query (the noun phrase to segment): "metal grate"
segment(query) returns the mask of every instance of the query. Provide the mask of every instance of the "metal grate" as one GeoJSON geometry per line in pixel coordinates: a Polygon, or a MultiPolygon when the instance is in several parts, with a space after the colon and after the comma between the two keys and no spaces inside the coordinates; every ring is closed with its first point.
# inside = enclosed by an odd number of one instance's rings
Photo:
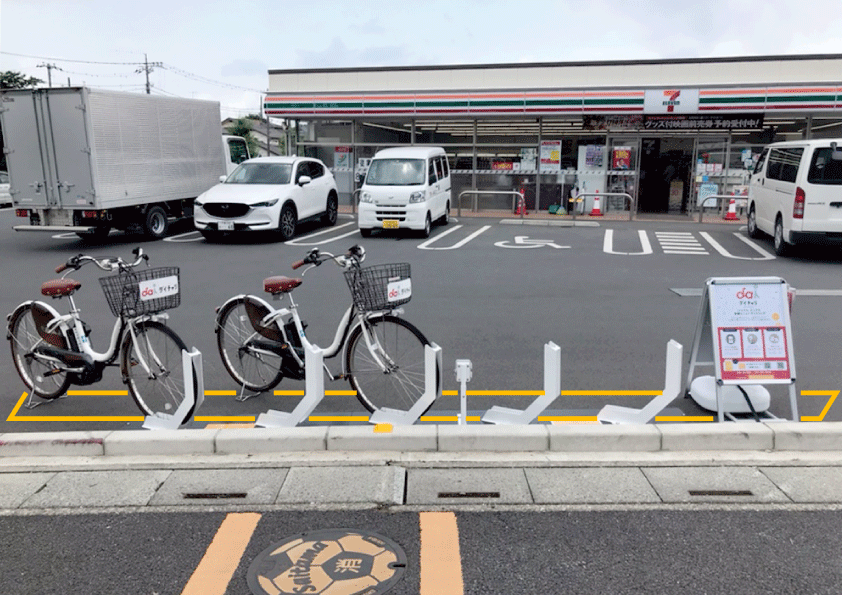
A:
{"type": "Polygon", "coordinates": [[[690,496],[751,496],[754,494],[749,490],[689,490],[688,492],[690,496]]]}
{"type": "Polygon", "coordinates": [[[437,494],[439,498],[500,498],[500,492],[441,492],[437,494]]]}

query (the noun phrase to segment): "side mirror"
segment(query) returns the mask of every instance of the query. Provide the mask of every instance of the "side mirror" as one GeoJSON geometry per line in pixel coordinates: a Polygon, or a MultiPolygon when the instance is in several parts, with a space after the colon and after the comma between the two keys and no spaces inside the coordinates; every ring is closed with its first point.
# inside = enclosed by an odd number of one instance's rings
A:
{"type": "Polygon", "coordinates": [[[299,176],[298,182],[297,182],[299,186],[302,186],[307,184],[311,182],[312,178],[309,176],[304,175],[300,177],[299,176]]]}
{"type": "Polygon", "coordinates": [[[222,183],[224,183],[228,176],[224,175],[221,175],[219,178],[219,182],[222,183]]]}

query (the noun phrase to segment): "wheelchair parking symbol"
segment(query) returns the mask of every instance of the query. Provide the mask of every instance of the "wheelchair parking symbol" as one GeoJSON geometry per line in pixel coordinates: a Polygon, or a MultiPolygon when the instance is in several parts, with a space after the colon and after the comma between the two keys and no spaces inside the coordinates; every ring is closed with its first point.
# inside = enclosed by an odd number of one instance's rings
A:
{"type": "Polygon", "coordinates": [[[529,239],[529,236],[515,236],[513,244],[507,241],[496,242],[494,246],[505,248],[514,248],[518,249],[531,248],[538,248],[547,246],[557,249],[569,249],[571,246],[562,246],[555,244],[552,240],[536,239],[529,239]]]}

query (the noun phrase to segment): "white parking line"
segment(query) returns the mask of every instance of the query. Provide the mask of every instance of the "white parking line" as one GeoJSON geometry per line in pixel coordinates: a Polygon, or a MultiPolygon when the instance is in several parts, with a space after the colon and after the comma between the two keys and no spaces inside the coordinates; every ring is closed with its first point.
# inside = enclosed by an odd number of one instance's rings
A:
{"type": "Polygon", "coordinates": [[[451,250],[456,249],[466,244],[484,232],[492,226],[489,225],[484,226],[479,229],[462,240],[451,246],[447,247],[429,247],[429,244],[437,241],[441,238],[461,228],[463,225],[456,225],[450,229],[430,238],[423,243],[417,246],[418,249],[429,250],[451,250]]]}
{"type": "Polygon", "coordinates": [[[181,243],[186,242],[190,242],[201,241],[203,238],[198,230],[187,232],[166,238],[162,241],[168,242],[181,243]]]}
{"type": "Polygon", "coordinates": [[[323,240],[313,242],[309,242],[310,239],[327,234],[333,233],[346,227],[356,225],[356,223],[352,221],[351,222],[340,225],[298,238],[285,242],[285,245],[304,246],[313,246],[332,242],[359,233],[356,229],[350,232],[323,240]]]}
{"type": "Polygon", "coordinates": [[[642,248],[642,252],[618,252],[613,250],[613,236],[614,230],[607,228],[604,238],[603,251],[608,254],[627,255],[648,255],[653,253],[652,248],[645,230],[638,230],[638,233],[642,248]]]}
{"type": "Polygon", "coordinates": [[[718,252],[722,255],[729,258],[747,260],[771,260],[777,258],[766,251],[758,245],[743,237],[739,232],[735,232],[733,235],[756,251],[761,255],[759,258],[755,257],[743,257],[730,254],[727,250],[711,237],[709,233],[705,232],[700,232],[700,235],[706,239],[712,246],[718,252]]]}

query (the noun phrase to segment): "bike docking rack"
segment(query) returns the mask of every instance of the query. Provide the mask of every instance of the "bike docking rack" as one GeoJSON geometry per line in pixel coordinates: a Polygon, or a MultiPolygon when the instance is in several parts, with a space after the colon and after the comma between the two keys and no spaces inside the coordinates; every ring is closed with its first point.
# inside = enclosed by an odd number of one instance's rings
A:
{"type": "Polygon", "coordinates": [[[315,345],[304,340],[303,345],[305,353],[305,395],[291,412],[283,412],[271,410],[259,415],[255,423],[257,427],[271,428],[288,427],[294,427],[307,420],[310,415],[325,396],[324,381],[324,351],[315,345]]]}
{"type": "MultiPolygon", "coordinates": [[[[462,197],[469,194],[474,196],[472,203],[471,212],[478,212],[478,208],[477,197],[484,194],[509,195],[513,196],[512,209],[513,214],[517,211],[517,205],[519,200],[523,200],[523,196],[520,192],[513,190],[466,190],[459,193],[457,200],[457,210],[458,216],[462,217],[462,197]]],[[[526,209],[524,204],[520,211],[521,218],[524,218],[526,209]]]]}
{"type": "Polygon", "coordinates": [[[441,384],[438,380],[438,372],[442,367],[442,350],[438,345],[432,343],[425,346],[425,390],[420,399],[408,410],[404,411],[387,408],[380,408],[370,416],[369,422],[373,424],[387,423],[393,425],[414,425],[422,415],[442,393],[441,384]]]}
{"type": "Polygon", "coordinates": [[[205,393],[201,352],[194,347],[190,352],[182,350],[183,371],[184,375],[185,397],[173,414],[157,412],[153,415],[146,416],[142,427],[149,430],[177,429],[186,424],[195,414],[203,403],[205,393]]]}

